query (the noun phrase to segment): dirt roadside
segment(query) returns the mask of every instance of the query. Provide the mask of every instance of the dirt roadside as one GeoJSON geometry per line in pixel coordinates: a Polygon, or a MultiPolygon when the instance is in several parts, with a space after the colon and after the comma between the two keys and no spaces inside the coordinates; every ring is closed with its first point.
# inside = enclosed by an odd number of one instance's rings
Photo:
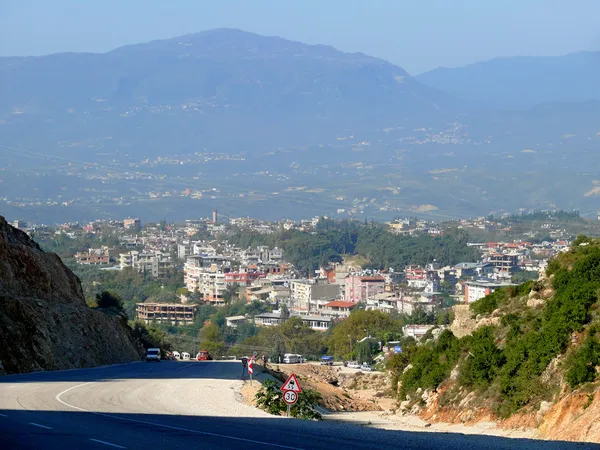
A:
{"type": "Polygon", "coordinates": [[[270,369],[273,376],[263,373],[256,374],[251,387],[249,380],[245,381],[240,391],[240,397],[244,403],[255,406],[254,396],[260,388],[262,381],[268,378],[278,381],[292,373],[296,374],[302,387],[317,390],[323,397],[322,407],[329,411],[322,416],[325,421],[341,422],[390,430],[474,434],[516,438],[540,438],[537,430],[528,428],[518,429],[501,429],[496,422],[482,422],[471,424],[430,423],[415,415],[396,413],[396,402],[390,397],[388,376],[380,372],[364,373],[340,368],[307,364],[296,365],[273,365],[270,369]]]}

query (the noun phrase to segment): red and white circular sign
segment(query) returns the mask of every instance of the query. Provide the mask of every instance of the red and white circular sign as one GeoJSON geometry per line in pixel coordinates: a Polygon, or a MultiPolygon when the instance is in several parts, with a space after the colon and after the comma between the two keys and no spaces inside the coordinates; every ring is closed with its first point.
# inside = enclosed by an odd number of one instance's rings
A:
{"type": "Polygon", "coordinates": [[[286,404],[291,405],[296,403],[298,399],[298,395],[296,392],[292,391],[285,391],[283,397],[283,399],[286,404]]]}

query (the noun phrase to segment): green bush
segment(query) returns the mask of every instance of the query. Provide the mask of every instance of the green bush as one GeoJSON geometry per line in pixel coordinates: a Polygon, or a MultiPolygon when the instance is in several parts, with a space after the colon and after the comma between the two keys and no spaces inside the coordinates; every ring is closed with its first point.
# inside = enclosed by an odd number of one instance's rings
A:
{"type": "Polygon", "coordinates": [[[462,383],[469,386],[486,386],[490,384],[497,374],[505,362],[505,358],[501,349],[497,347],[494,335],[494,328],[485,326],[476,330],[468,341],[468,355],[465,359],[460,371],[462,383]]]}
{"type": "Polygon", "coordinates": [[[123,302],[121,298],[117,293],[110,291],[103,291],[100,293],[96,294],[96,304],[98,308],[104,309],[113,308],[123,312],[123,302]]]}
{"type": "MultiPolygon", "coordinates": [[[[256,403],[258,407],[273,415],[280,415],[287,410],[287,405],[283,400],[283,393],[279,388],[276,382],[272,380],[265,380],[259,390],[255,395],[256,403]]],[[[310,389],[306,389],[298,395],[298,400],[290,409],[290,415],[293,417],[308,420],[322,420],[322,415],[313,409],[322,398],[321,394],[316,391],[310,389]]]]}
{"type": "Polygon", "coordinates": [[[593,382],[598,376],[595,368],[600,364],[600,344],[595,333],[590,333],[581,346],[566,359],[565,363],[566,369],[565,379],[571,388],[575,388],[584,383],[589,382],[593,382]]]}
{"type": "MultiPolygon", "coordinates": [[[[532,401],[547,398],[551,395],[552,381],[548,385],[542,382],[541,376],[554,358],[567,350],[574,332],[578,332],[595,317],[600,291],[600,240],[587,240],[588,245],[580,246],[553,259],[551,270],[554,275],[552,286],[555,293],[541,312],[523,306],[520,311],[502,317],[499,329],[484,327],[459,340],[444,332],[436,342],[405,349],[404,353],[393,357],[388,364],[394,378],[402,383],[401,397],[420,388],[434,388],[447,378],[454,365],[459,362],[460,372],[459,385],[475,388],[483,388],[482,395],[493,398],[497,413],[504,417],[509,416],[532,401]],[[504,338],[504,345],[498,345],[496,336],[504,338]]],[[[600,364],[600,325],[589,327],[588,336],[580,347],[569,355],[564,365],[566,379],[570,386],[575,387],[598,378],[595,368],[600,364]]],[[[536,286],[534,282],[528,282],[514,288],[501,289],[471,305],[471,310],[477,314],[488,314],[514,298],[526,295],[536,286]]]]}
{"type": "Polygon", "coordinates": [[[501,288],[486,296],[476,301],[470,305],[470,309],[473,313],[478,314],[490,314],[510,298],[509,294],[506,288],[501,288]]]}

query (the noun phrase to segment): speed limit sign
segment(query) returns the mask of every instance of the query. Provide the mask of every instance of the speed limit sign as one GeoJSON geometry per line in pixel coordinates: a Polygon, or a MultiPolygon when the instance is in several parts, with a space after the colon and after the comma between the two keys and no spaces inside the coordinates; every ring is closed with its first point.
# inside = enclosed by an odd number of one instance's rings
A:
{"type": "Polygon", "coordinates": [[[298,399],[298,395],[296,392],[292,391],[285,391],[283,397],[284,402],[289,405],[295,404],[298,399]]]}

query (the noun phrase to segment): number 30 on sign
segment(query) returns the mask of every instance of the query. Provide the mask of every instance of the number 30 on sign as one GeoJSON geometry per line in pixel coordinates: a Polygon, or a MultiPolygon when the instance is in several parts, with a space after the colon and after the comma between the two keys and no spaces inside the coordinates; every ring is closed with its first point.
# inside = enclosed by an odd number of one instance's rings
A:
{"type": "Polygon", "coordinates": [[[283,397],[285,403],[289,405],[295,404],[298,399],[298,395],[296,392],[292,391],[285,391],[283,397]]]}

